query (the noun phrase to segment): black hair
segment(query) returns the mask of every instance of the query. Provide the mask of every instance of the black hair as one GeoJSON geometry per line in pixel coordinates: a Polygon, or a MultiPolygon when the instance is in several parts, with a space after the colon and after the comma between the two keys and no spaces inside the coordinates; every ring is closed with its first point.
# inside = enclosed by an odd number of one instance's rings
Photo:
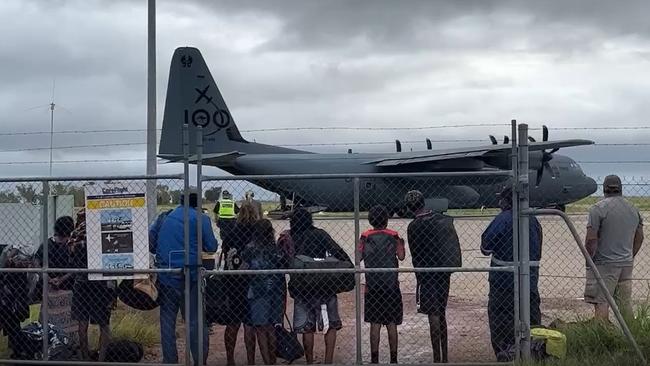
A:
{"type": "Polygon", "coordinates": [[[313,226],[313,219],[311,213],[304,208],[296,208],[291,215],[290,222],[290,230],[292,233],[296,232],[305,231],[313,226]]]}
{"type": "MultiPolygon", "coordinates": [[[[198,205],[198,197],[197,193],[191,192],[189,195],[189,206],[193,208],[196,208],[198,205]]],[[[180,204],[183,205],[184,205],[184,194],[182,194],[180,198],[180,204]]]]}
{"type": "Polygon", "coordinates": [[[381,205],[376,205],[371,208],[368,212],[368,220],[370,224],[373,228],[377,228],[382,229],[387,227],[389,218],[389,214],[387,209],[381,205]]]}
{"type": "Polygon", "coordinates": [[[63,216],[58,218],[55,222],[54,227],[54,232],[56,236],[67,238],[65,237],[69,237],[74,229],[74,222],[72,217],[68,216],[63,216]]]}
{"type": "Polygon", "coordinates": [[[270,220],[266,219],[260,219],[255,222],[253,228],[253,235],[254,241],[257,245],[265,247],[271,247],[275,246],[275,234],[273,226],[270,220]]]}

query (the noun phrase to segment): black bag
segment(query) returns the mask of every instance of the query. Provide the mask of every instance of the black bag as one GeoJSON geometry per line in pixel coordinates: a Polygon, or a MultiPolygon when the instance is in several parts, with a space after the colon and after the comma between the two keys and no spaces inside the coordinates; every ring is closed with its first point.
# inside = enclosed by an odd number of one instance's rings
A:
{"type": "Polygon", "coordinates": [[[276,345],[275,350],[276,356],[285,360],[290,364],[294,361],[304,356],[304,351],[302,345],[298,340],[297,335],[292,326],[285,312],[285,314],[290,330],[285,329],[283,325],[280,324],[276,325],[275,330],[276,345]]]}
{"type": "Polygon", "coordinates": [[[133,341],[123,340],[119,341],[115,341],[108,344],[106,352],[105,362],[113,362],[136,363],[140,362],[144,356],[144,351],[141,344],[133,341]]]}
{"type": "MultiPolygon", "coordinates": [[[[344,272],[340,273],[327,273],[319,274],[315,273],[295,274],[291,274],[291,286],[292,290],[304,293],[313,292],[314,289],[318,289],[318,292],[326,296],[352,291],[355,287],[355,278],[353,272],[344,272]]],[[[292,269],[350,269],[354,268],[354,264],[349,260],[342,260],[332,257],[328,257],[324,259],[316,259],[303,255],[299,255],[294,258],[292,269]]]]}
{"type": "MultiPolygon", "coordinates": [[[[205,286],[205,316],[208,324],[215,324],[226,325],[231,323],[231,306],[228,294],[227,281],[227,275],[210,274],[206,279],[205,286]]],[[[221,265],[223,253],[221,253],[218,261],[217,268],[218,270],[221,265]]]]}
{"type": "Polygon", "coordinates": [[[152,282],[147,285],[144,283],[140,283],[134,287],[135,281],[128,279],[121,281],[118,287],[118,298],[126,305],[137,310],[141,310],[146,311],[155,309],[159,305],[157,300],[158,294],[157,290],[151,279],[147,280],[152,282]],[[144,286],[148,286],[147,291],[143,291],[144,286]]]}

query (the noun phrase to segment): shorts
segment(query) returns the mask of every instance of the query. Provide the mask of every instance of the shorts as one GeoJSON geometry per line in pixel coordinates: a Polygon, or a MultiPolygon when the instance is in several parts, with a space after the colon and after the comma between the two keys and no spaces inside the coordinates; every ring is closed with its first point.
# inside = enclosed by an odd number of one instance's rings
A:
{"type": "Polygon", "coordinates": [[[423,273],[418,281],[417,292],[416,296],[417,300],[417,312],[425,314],[439,316],[445,315],[447,306],[450,288],[450,281],[451,273],[445,272],[432,272],[430,273],[423,273]]]}
{"type": "Polygon", "coordinates": [[[393,289],[368,289],[364,297],[364,321],[370,323],[385,325],[392,324],[398,325],[402,324],[403,318],[403,305],[401,292],[399,288],[395,288],[393,289]]]}
{"type": "Polygon", "coordinates": [[[85,281],[81,282],[76,282],[73,287],[73,291],[71,311],[71,316],[73,320],[84,322],[89,322],[96,325],[103,326],[109,325],[111,314],[113,304],[115,300],[115,291],[107,286],[106,281],[85,281]]]}
{"type": "MultiPolygon", "coordinates": [[[[605,264],[595,264],[610,294],[619,302],[631,302],[632,282],[633,265],[605,264]]],[[[592,304],[606,304],[607,300],[605,295],[602,291],[594,275],[593,271],[586,269],[585,302],[592,304]]]]}
{"type": "Polygon", "coordinates": [[[338,308],[338,304],[337,295],[325,299],[313,298],[305,299],[298,297],[294,299],[294,312],[293,316],[294,330],[298,333],[312,333],[324,330],[324,323],[322,305],[325,305],[327,321],[330,329],[334,329],[338,330],[342,328],[342,322],[339,315],[338,308]]]}
{"type": "Polygon", "coordinates": [[[248,300],[250,312],[249,313],[249,325],[254,326],[273,326],[278,324],[282,324],[283,310],[283,298],[275,296],[267,296],[248,300]]]}

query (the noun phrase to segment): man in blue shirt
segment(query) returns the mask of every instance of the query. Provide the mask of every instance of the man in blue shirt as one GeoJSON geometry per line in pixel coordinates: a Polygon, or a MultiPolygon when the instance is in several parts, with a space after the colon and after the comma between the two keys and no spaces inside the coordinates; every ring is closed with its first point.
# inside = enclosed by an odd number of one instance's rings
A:
{"type": "MultiPolygon", "coordinates": [[[[489,272],[489,285],[488,314],[492,346],[498,361],[508,362],[513,360],[512,347],[515,343],[514,324],[514,280],[512,272],[489,272]]],[[[492,255],[491,267],[509,266],[514,265],[513,260],[513,228],[512,191],[511,187],[506,187],[501,191],[499,204],[502,210],[500,214],[496,216],[482,235],[481,251],[485,256],[492,255]]],[[[535,217],[531,215],[529,233],[530,287],[530,319],[531,325],[541,325],[540,299],[538,290],[539,262],[541,257],[542,239],[542,228],[539,222],[535,217]]]]}
{"type": "MultiPolygon", "coordinates": [[[[176,345],[176,320],[179,309],[185,319],[184,293],[185,281],[183,276],[178,274],[160,273],[158,278],[159,284],[159,295],[162,351],[163,355],[163,363],[178,363],[178,357],[176,345]]],[[[157,236],[156,259],[158,268],[183,268],[185,263],[184,248],[184,197],[181,197],[180,205],[164,217],[164,221],[159,225],[154,224],[150,229],[150,236],[157,236]],[[157,235],[151,231],[159,230],[157,235]]],[[[209,216],[199,212],[197,208],[197,192],[190,192],[189,197],[189,262],[193,265],[197,263],[198,249],[196,226],[198,218],[202,219],[202,251],[212,253],[216,252],[218,244],[213,232],[209,216]]],[[[198,270],[193,266],[190,271],[191,283],[190,290],[190,302],[191,312],[189,316],[190,332],[190,347],[195,366],[199,364],[198,355],[198,297],[200,293],[197,283],[198,270]]],[[[203,352],[205,365],[208,353],[208,334],[207,325],[204,321],[203,328],[203,352]]]]}

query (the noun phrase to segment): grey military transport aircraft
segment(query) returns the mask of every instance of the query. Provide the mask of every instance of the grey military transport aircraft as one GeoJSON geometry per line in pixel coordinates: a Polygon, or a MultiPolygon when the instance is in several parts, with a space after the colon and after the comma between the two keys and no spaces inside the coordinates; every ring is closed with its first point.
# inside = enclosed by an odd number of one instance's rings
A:
{"type": "MultiPolygon", "coordinates": [[[[373,177],[360,179],[360,210],[366,210],[374,204],[383,204],[393,213],[403,216],[407,215],[402,202],[407,190],[418,189],[424,193],[428,207],[439,210],[462,208],[497,207],[497,194],[511,177],[478,177],[463,176],[461,172],[490,171],[510,169],[511,146],[506,141],[500,145],[491,135],[492,145],[435,150],[427,140],[427,150],[414,152],[401,152],[398,144],[398,152],[384,153],[349,153],[322,154],[247,141],[241,134],[199,50],[190,46],[175,49],[171,64],[159,152],[159,157],[174,162],[183,159],[182,127],[185,122],[189,125],[191,155],[195,153],[196,127],[202,126],[204,134],[203,164],[217,167],[235,175],[273,175],[329,173],[342,174],[356,174],[402,172],[455,172],[449,176],[409,177],[373,177]]],[[[536,142],[530,137],[530,157],[531,207],[560,207],[588,196],[596,191],[596,182],[585,175],[578,164],[570,158],[554,153],[561,148],[592,144],[589,140],[570,140],[548,141],[548,130],[544,127],[542,142],[536,142]]],[[[282,180],[250,180],[254,184],[292,200],[293,204],[339,212],[353,210],[353,183],[351,179],[286,179],[282,180]]],[[[189,160],[196,163],[196,155],[189,160]]]]}

